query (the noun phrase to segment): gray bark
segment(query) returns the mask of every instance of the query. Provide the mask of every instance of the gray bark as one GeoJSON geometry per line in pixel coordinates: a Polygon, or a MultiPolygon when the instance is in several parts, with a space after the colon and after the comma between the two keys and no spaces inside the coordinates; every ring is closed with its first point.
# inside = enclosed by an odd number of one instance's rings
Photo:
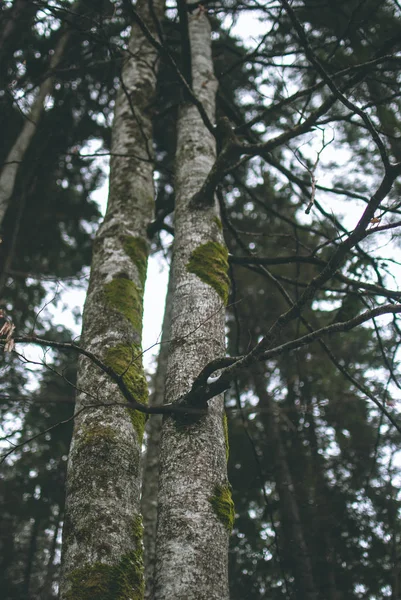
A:
{"type": "MultiPolygon", "coordinates": [[[[143,467],[143,476],[141,505],[144,529],[144,553],[145,575],[145,599],[151,600],[154,595],[154,580],[156,557],[157,502],[159,485],[159,456],[162,425],[162,415],[152,415],[147,423],[146,432],[147,436],[146,443],[147,447],[143,467]]],[[[172,295],[172,277],[170,277],[168,286],[163,323],[161,343],[158,359],[157,368],[154,379],[154,390],[150,397],[149,404],[155,406],[163,405],[165,390],[165,382],[168,354],[168,340],[170,340],[171,330],[172,295]]]]}
{"type": "MultiPolygon", "coordinates": [[[[54,76],[51,75],[42,82],[34,99],[29,113],[25,116],[25,120],[22,128],[18,136],[8,154],[5,160],[4,166],[0,174],[0,225],[2,224],[13,193],[18,172],[21,163],[36,131],[38,124],[45,109],[45,105],[46,97],[50,95],[52,91],[54,83],[54,76]]],[[[50,74],[56,69],[62,59],[69,39],[71,34],[71,29],[68,25],[64,27],[49,63],[50,74]]],[[[73,10],[77,10],[77,4],[73,6],[73,10]]]]}
{"type": "MultiPolygon", "coordinates": [[[[142,525],[140,515],[140,452],[145,421],[143,413],[115,405],[125,402],[115,385],[86,358],[79,361],[78,378],[77,410],[88,407],[76,417],[68,467],[66,509],[63,537],[63,570],[60,594],[61,600],[77,600],[93,598],[131,598],[136,600],[143,597],[142,525]]],[[[95,239],[90,282],[84,310],[81,344],[99,357],[121,375],[136,400],[147,402],[147,385],[140,359],[143,292],[146,274],[148,245],[145,230],[153,215],[152,128],[149,106],[155,91],[158,55],[137,27],[133,26],[129,43],[130,49],[122,69],[122,84],[118,92],[113,126],[109,197],[106,215],[95,239]]],[[[137,3],[137,11],[153,32],[155,26],[146,0],[137,3]]],[[[154,9],[160,15],[163,3],[154,1],[154,9]]]]}
{"type": "MultiPolygon", "coordinates": [[[[232,525],[233,509],[227,478],[223,397],[210,400],[208,414],[191,422],[181,418],[166,418],[163,425],[160,459],[155,600],[228,599],[227,556],[229,531],[232,525]]],[[[205,127],[196,108],[190,104],[184,104],[179,112],[175,181],[176,204],[175,215],[175,234],[172,265],[174,288],[171,341],[166,380],[166,402],[175,402],[190,389],[193,381],[200,371],[210,360],[224,355],[224,301],[228,292],[225,255],[217,205],[194,207],[189,200],[200,189],[215,160],[215,140],[205,127]]],[[[210,26],[204,11],[200,10],[189,15],[193,90],[205,107],[210,119],[214,120],[216,85],[211,55],[210,26]]]]}
{"type": "Polygon", "coordinates": [[[274,476],[280,501],[280,513],[281,513],[286,551],[292,565],[295,580],[296,596],[301,600],[317,600],[318,596],[317,587],[314,578],[310,554],[306,543],[300,513],[294,491],[294,487],[283,444],[281,439],[278,421],[278,415],[275,411],[273,402],[266,389],[266,384],[263,374],[255,369],[253,375],[255,390],[261,406],[267,410],[262,413],[262,420],[266,434],[274,451],[271,458],[274,476]]]}

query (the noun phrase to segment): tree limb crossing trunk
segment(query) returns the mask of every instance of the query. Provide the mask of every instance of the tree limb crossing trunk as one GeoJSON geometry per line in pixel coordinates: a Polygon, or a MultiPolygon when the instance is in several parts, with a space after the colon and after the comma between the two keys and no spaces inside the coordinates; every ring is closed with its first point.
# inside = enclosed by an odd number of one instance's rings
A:
{"type": "MultiPolygon", "coordinates": [[[[232,527],[234,512],[227,476],[223,397],[219,396],[209,402],[208,414],[191,423],[182,419],[167,418],[163,425],[160,462],[155,600],[224,600],[228,598],[227,558],[229,532],[232,527]]],[[[172,323],[172,342],[170,346],[166,383],[166,402],[174,402],[189,390],[194,379],[209,361],[224,355],[224,306],[228,297],[227,253],[223,240],[217,205],[195,207],[189,200],[199,191],[215,160],[215,140],[205,127],[196,108],[190,104],[184,104],[179,111],[175,182],[176,188],[175,233],[172,265],[174,288],[172,323]]],[[[202,102],[210,119],[214,120],[216,85],[211,54],[211,30],[206,14],[200,8],[189,15],[193,90],[202,102]]]]}

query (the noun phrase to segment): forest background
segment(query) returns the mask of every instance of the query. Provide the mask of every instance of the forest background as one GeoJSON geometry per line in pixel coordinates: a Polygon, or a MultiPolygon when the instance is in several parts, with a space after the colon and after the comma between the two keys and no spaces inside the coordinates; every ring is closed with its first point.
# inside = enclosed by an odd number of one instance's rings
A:
{"type": "MultiPolygon", "coordinates": [[[[227,358],[210,368],[198,385],[210,400],[225,390],[228,472],[236,512],[228,555],[230,598],[368,599],[401,597],[400,549],[399,395],[399,251],[401,149],[400,122],[401,7],[397,1],[357,1],[239,2],[168,3],[164,11],[159,2],[32,1],[1,2],[0,43],[0,115],[2,138],[0,153],[0,283],[2,342],[1,395],[2,438],[0,542],[0,588],[5,600],[58,598],[60,582],[61,533],[64,521],[66,469],[74,418],[78,354],[70,344],[81,345],[75,333],[60,323],[60,307],[72,290],[86,289],[100,213],[93,194],[105,184],[105,165],[110,155],[119,160],[111,139],[116,98],[125,84],[120,70],[129,57],[130,28],[152,23],[148,32],[159,63],[152,73],[157,83],[155,95],[149,95],[145,113],[154,130],[146,161],[153,174],[155,198],[146,227],[149,251],[169,265],[175,238],[177,123],[182,105],[194,106],[205,134],[214,138],[218,155],[203,187],[193,191],[216,199],[213,236],[224,235],[230,288],[225,319],[227,358]],[[211,23],[210,45],[217,82],[216,119],[205,110],[192,81],[188,24],[211,23]],[[240,36],[243,26],[256,23],[252,35],[240,36]],[[35,339],[40,352],[30,350],[35,339]]],[[[151,598],[155,559],[154,537],[158,463],[161,415],[149,416],[144,442],[149,454],[143,461],[144,496],[152,494],[151,502],[143,503],[146,593],[151,598]]],[[[151,408],[162,403],[170,333],[167,313],[158,368],[147,374],[151,408]]],[[[225,275],[220,273],[217,296],[224,296],[225,275]]],[[[129,108],[132,121],[140,122],[135,103],[129,108]]],[[[202,148],[194,158],[202,163],[202,148]]]]}

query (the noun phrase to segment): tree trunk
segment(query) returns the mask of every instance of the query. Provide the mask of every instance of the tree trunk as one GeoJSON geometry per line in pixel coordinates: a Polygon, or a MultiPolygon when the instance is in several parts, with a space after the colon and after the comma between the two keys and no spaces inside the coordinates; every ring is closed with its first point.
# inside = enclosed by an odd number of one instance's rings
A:
{"type": "Polygon", "coordinates": [[[31,579],[37,547],[37,543],[39,531],[40,519],[39,517],[34,518],[31,529],[29,539],[28,550],[25,564],[23,584],[22,585],[23,597],[28,598],[30,597],[30,591],[31,579]]]}
{"type": "Polygon", "coordinates": [[[259,399],[259,405],[267,410],[260,412],[265,432],[273,449],[271,458],[274,476],[280,501],[280,512],[284,535],[285,553],[289,558],[292,568],[295,581],[296,596],[301,600],[315,600],[319,597],[314,579],[311,558],[305,539],[300,513],[294,491],[294,487],[283,444],[281,438],[277,415],[271,398],[266,389],[265,377],[255,369],[253,375],[255,391],[259,399]]]}
{"type": "MultiPolygon", "coordinates": [[[[21,163],[36,131],[39,122],[45,109],[45,104],[46,98],[53,90],[54,79],[53,72],[61,62],[72,31],[71,27],[67,24],[62,26],[61,34],[53,54],[50,59],[49,68],[50,76],[45,79],[40,86],[29,113],[25,116],[25,120],[22,128],[19,134],[7,156],[2,170],[0,176],[0,225],[2,224],[14,190],[18,170],[21,163]]],[[[80,0],[72,7],[72,12],[77,12],[80,0]]]]}
{"type": "Polygon", "coordinates": [[[401,161],[401,143],[399,134],[400,128],[400,122],[397,116],[397,112],[390,110],[387,106],[380,103],[380,99],[386,95],[386,88],[380,86],[378,82],[368,78],[367,81],[367,85],[371,99],[376,103],[375,109],[376,115],[380,123],[381,132],[387,137],[387,143],[397,163],[401,161]]]}
{"type": "Polygon", "coordinates": [[[58,544],[58,539],[60,530],[61,518],[62,518],[60,512],[57,513],[53,536],[49,553],[49,557],[46,568],[46,573],[44,583],[41,592],[41,598],[50,600],[53,596],[52,589],[55,581],[56,567],[55,561],[58,544]]]}
{"type": "MultiPolygon", "coordinates": [[[[316,554],[317,569],[319,574],[321,594],[323,598],[330,600],[338,600],[339,596],[337,589],[335,569],[335,557],[332,540],[332,535],[335,525],[332,521],[330,507],[330,498],[331,494],[325,479],[325,466],[322,457],[319,453],[319,445],[313,413],[313,402],[308,399],[306,404],[308,408],[306,415],[309,425],[307,432],[308,438],[310,443],[312,466],[315,482],[313,487],[315,491],[314,502],[309,505],[310,511],[313,521],[319,550],[316,554]]],[[[308,385],[304,382],[303,392],[308,398],[308,385]]]]}
{"type": "MultiPolygon", "coordinates": [[[[209,400],[208,414],[190,421],[182,418],[166,418],[163,425],[160,462],[155,600],[206,600],[228,598],[227,558],[229,533],[233,525],[234,510],[227,478],[223,396],[209,400]]],[[[224,354],[224,305],[228,296],[227,253],[223,241],[217,205],[194,207],[190,200],[201,187],[215,160],[215,140],[205,127],[196,108],[191,104],[184,104],[179,111],[175,182],[176,189],[175,232],[172,267],[173,286],[172,339],[170,346],[166,382],[166,402],[175,402],[190,389],[194,379],[209,361],[224,354]]],[[[211,54],[211,34],[209,22],[203,10],[199,9],[188,15],[193,87],[212,121],[214,120],[216,85],[211,54]]]]}
{"type": "Polygon", "coordinates": [[[1,19],[0,34],[0,62],[2,63],[6,56],[12,54],[18,41],[19,34],[21,33],[20,25],[24,22],[30,25],[38,8],[31,0],[14,0],[12,7],[4,12],[1,19]]]}
{"type": "MultiPolygon", "coordinates": [[[[79,360],[77,387],[77,410],[88,406],[75,420],[67,477],[66,513],[63,540],[63,574],[61,586],[61,600],[81,598],[141,598],[143,594],[142,524],[140,514],[140,456],[145,419],[143,413],[116,406],[116,402],[126,403],[114,384],[87,359],[79,360]]],[[[123,66],[121,86],[117,96],[112,136],[112,151],[108,205],[105,219],[95,238],[91,275],[83,319],[82,346],[97,355],[120,375],[135,398],[142,403],[147,401],[147,385],[140,356],[141,344],[143,291],[146,275],[148,247],[146,229],[153,216],[154,204],[152,149],[152,126],[149,108],[155,90],[158,55],[137,26],[133,26],[129,44],[129,54],[123,66]]],[[[146,0],[137,3],[137,10],[151,31],[156,28],[146,0]]],[[[154,10],[160,15],[163,2],[153,1],[154,10]]]]}
{"type": "MultiPolygon", "coordinates": [[[[162,425],[162,415],[152,415],[149,420],[146,428],[147,438],[147,450],[144,458],[142,492],[141,504],[144,529],[144,553],[145,575],[145,598],[151,600],[154,596],[154,588],[156,553],[156,535],[158,507],[157,503],[159,484],[159,456],[162,425]]],[[[161,342],[156,372],[154,380],[154,391],[150,398],[149,403],[154,406],[162,405],[164,401],[165,385],[169,344],[171,332],[172,292],[172,280],[170,276],[167,292],[161,342]]]]}

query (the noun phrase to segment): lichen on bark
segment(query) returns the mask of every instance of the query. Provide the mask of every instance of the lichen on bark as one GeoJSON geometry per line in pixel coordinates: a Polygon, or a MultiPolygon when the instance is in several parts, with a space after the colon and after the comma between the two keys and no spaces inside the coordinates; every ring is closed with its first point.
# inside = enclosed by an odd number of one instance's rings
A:
{"type": "MultiPolygon", "coordinates": [[[[110,366],[118,375],[122,375],[123,380],[134,400],[143,404],[148,404],[148,388],[147,383],[142,366],[142,354],[139,347],[133,344],[131,346],[120,344],[107,350],[104,361],[106,365],[110,366]]],[[[132,423],[137,433],[139,442],[142,442],[146,420],[146,415],[134,409],[128,408],[132,423]]]]}
{"type": "Polygon", "coordinates": [[[235,519],[235,510],[234,503],[232,499],[231,491],[229,485],[216,485],[213,496],[210,497],[209,500],[217,517],[228,531],[232,531],[235,519]]]}
{"type": "Polygon", "coordinates": [[[197,247],[191,254],[190,259],[187,265],[187,270],[196,275],[203,281],[215,289],[226,305],[228,301],[230,280],[227,274],[228,268],[228,252],[225,246],[217,242],[210,241],[197,247]]]}

